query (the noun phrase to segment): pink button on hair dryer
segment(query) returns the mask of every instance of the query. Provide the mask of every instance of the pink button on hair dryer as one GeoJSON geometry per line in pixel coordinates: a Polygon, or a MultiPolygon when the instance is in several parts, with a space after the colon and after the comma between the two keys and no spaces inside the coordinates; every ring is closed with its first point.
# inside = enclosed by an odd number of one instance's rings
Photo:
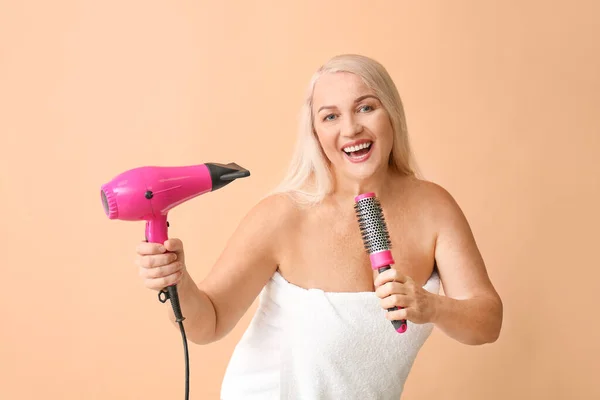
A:
{"type": "MultiPolygon", "coordinates": [[[[236,179],[249,176],[250,172],[234,163],[224,164],[210,163],[196,165],[175,167],[166,167],[150,166],[134,168],[118,175],[109,182],[101,186],[101,198],[104,210],[109,219],[116,219],[130,221],[146,220],[146,241],[163,244],[168,238],[168,225],[167,216],[169,211],[176,206],[205,193],[222,188],[236,179]]],[[[171,300],[177,322],[184,321],[179,304],[176,285],[172,285],[160,292],[158,297],[163,304],[167,299],[171,300]]]]}

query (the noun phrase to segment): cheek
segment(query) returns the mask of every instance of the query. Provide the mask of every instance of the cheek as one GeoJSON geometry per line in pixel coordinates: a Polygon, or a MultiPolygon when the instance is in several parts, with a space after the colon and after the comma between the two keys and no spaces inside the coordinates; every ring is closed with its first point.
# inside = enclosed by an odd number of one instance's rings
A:
{"type": "Polygon", "coordinates": [[[335,135],[330,134],[325,130],[321,130],[317,132],[316,136],[323,149],[326,154],[334,154],[337,150],[337,145],[335,135]]]}
{"type": "Polygon", "coordinates": [[[386,136],[382,138],[382,142],[384,143],[384,148],[386,152],[392,151],[391,150],[393,146],[393,135],[392,131],[389,131],[389,133],[385,135],[386,136]]]}
{"type": "Polygon", "coordinates": [[[378,139],[383,146],[385,151],[391,150],[393,142],[393,130],[391,125],[392,124],[386,121],[382,121],[379,125],[377,132],[379,132],[378,139]]]}

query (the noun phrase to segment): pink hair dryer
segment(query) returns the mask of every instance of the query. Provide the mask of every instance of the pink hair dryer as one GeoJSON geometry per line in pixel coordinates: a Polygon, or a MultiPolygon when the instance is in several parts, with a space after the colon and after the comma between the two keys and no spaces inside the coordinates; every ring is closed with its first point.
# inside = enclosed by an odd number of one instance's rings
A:
{"type": "MultiPolygon", "coordinates": [[[[224,164],[210,163],[196,165],[173,167],[148,166],[135,168],[119,174],[109,182],[101,186],[101,198],[104,210],[109,219],[116,219],[128,221],[146,221],[146,240],[155,243],[164,243],[168,238],[168,230],[169,224],[167,220],[168,212],[174,207],[200,195],[222,188],[236,179],[249,176],[250,172],[234,163],[224,164]]],[[[163,303],[170,299],[178,323],[184,320],[180,308],[176,285],[172,285],[159,293],[159,300],[163,303]]]]}

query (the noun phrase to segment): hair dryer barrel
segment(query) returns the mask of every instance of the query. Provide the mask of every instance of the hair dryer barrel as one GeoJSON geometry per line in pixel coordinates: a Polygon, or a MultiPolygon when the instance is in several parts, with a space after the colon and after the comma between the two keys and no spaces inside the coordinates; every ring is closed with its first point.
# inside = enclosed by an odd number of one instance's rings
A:
{"type": "Polygon", "coordinates": [[[149,220],[166,215],[170,209],[184,202],[207,192],[219,189],[236,179],[249,176],[250,172],[234,163],[225,164],[211,163],[205,163],[197,165],[169,167],[151,166],[139,167],[123,172],[101,187],[101,197],[106,215],[111,219],[115,219],[135,221],[140,220],[149,220]]]}

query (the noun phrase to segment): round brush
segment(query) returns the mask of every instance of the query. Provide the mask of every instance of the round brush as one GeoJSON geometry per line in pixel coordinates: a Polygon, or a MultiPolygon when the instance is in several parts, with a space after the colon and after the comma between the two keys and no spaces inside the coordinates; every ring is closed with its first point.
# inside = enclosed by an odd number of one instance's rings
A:
{"type": "MultiPolygon", "coordinates": [[[[354,207],[358,221],[364,245],[369,256],[372,269],[381,273],[389,269],[395,262],[391,253],[391,243],[387,227],[380,203],[374,193],[370,192],[355,197],[355,203],[354,207]]],[[[392,324],[395,330],[400,333],[404,333],[407,329],[407,320],[393,320],[392,324]]],[[[399,310],[396,306],[387,311],[399,310]]]]}

